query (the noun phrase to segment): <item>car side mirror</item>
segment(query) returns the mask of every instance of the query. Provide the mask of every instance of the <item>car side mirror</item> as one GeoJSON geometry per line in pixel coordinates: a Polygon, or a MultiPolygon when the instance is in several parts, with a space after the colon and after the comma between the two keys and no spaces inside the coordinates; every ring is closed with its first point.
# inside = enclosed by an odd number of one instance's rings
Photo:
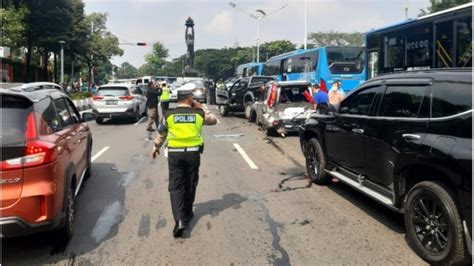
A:
{"type": "Polygon", "coordinates": [[[93,120],[96,118],[95,114],[94,114],[90,112],[86,112],[82,114],[82,121],[85,122],[93,120]]]}

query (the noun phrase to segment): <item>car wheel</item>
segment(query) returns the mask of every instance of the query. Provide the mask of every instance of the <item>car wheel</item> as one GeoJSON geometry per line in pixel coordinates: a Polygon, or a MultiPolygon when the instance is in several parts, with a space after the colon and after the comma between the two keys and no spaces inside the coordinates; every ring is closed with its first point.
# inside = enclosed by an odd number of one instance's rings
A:
{"type": "Polygon", "coordinates": [[[103,124],[104,123],[104,119],[102,118],[96,118],[96,123],[99,124],[103,124]]]}
{"type": "Polygon", "coordinates": [[[321,146],[318,140],[313,138],[308,141],[306,148],[306,155],[305,153],[306,161],[306,166],[308,174],[312,182],[321,185],[329,184],[330,178],[325,171],[326,163],[326,159],[321,146]]]}
{"type": "Polygon", "coordinates": [[[449,189],[438,183],[427,181],[416,184],[409,192],[407,198],[405,209],[405,222],[407,238],[408,243],[421,258],[431,264],[457,264],[465,260],[465,254],[462,222],[453,195],[449,189]]]}
{"type": "Polygon", "coordinates": [[[91,158],[92,148],[92,143],[90,143],[88,144],[87,155],[87,166],[84,178],[88,178],[90,177],[92,172],[91,173],[92,162],[91,158]]]}
{"type": "Polygon", "coordinates": [[[227,107],[222,105],[220,107],[219,105],[219,110],[220,114],[224,117],[228,116],[229,112],[227,107]]]}
{"type": "Polygon", "coordinates": [[[67,244],[68,241],[72,238],[74,230],[75,214],[75,201],[73,188],[70,185],[67,192],[66,202],[65,221],[64,227],[59,230],[58,232],[58,236],[61,243],[62,244],[67,244]]]}
{"type": "Polygon", "coordinates": [[[252,103],[253,102],[249,101],[245,103],[245,116],[247,120],[251,122],[252,105],[252,103]]]}
{"type": "Polygon", "coordinates": [[[138,108],[137,108],[135,112],[135,116],[134,116],[132,121],[135,123],[139,121],[140,119],[140,112],[138,108]]]}

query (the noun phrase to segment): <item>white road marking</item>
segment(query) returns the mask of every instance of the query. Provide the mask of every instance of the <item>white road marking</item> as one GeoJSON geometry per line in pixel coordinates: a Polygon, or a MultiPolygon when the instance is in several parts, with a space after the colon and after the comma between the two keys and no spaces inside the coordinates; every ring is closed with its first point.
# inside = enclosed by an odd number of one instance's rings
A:
{"type": "Polygon", "coordinates": [[[141,119],[134,124],[135,126],[140,124],[146,117],[147,116],[143,116],[141,119]]]}
{"type": "Polygon", "coordinates": [[[111,147],[108,146],[106,147],[105,147],[95,154],[91,159],[92,163],[93,162],[97,159],[103,154],[111,147]]]}
{"type": "Polygon", "coordinates": [[[236,143],[233,144],[233,145],[237,150],[249,166],[250,168],[254,170],[258,170],[258,167],[256,165],[250,158],[240,145],[236,143]]]}

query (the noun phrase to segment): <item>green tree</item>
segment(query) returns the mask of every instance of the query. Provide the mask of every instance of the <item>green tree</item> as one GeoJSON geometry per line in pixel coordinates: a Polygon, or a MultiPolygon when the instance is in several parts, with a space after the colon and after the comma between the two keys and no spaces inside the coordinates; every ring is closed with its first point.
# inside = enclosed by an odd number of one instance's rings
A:
{"type": "Polygon", "coordinates": [[[320,32],[310,33],[308,37],[310,45],[314,47],[335,46],[364,46],[364,33],[358,32],[347,33],[341,32],[330,31],[328,32],[320,32]]]}
{"type": "Polygon", "coordinates": [[[296,49],[296,46],[291,41],[287,40],[279,40],[275,41],[267,42],[260,46],[260,62],[265,61],[266,61],[267,56],[269,58],[274,56],[292,51],[296,49]]]}
{"type": "Polygon", "coordinates": [[[147,65],[146,67],[147,73],[151,73],[148,75],[157,75],[159,74],[166,63],[166,59],[169,55],[169,51],[168,50],[161,42],[158,42],[153,45],[153,48],[151,52],[145,56],[145,61],[147,65]]]}
{"type": "MultiPolygon", "coordinates": [[[[87,67],[89,85],[91,82],[91,72],[93,67],[96,66],[105,65],[114,56],[119,56],[123,55],[123,50],[119,46],[119,41],[117,37],[107,30],[106,26],[107,14],[105,13],[90,13],[84,20],[85,25],[94,25],[94,31],[90,33],[85,43],[85,49],[82,51],[78,51],[78,54],[83,57],[87,67]]],[[[97,80],[98,83],[100,80],[97,80]]]]}
{"type": "Polygon", "coordinates": [[[457,6],[471,2],[473,1],[471,0],[430,0],[430,5],[426,10],[421,8],[419,16],[420,15],[421,16],[440,11],[457,6]]]}
{"type": "Polygon", "coordinates": [[[116,77],[119,79],[128,79],[137,77],[138,73],[138,69],[129,63],[127,62],[123,62],[125,63],[122,63],[116,72],[116,77]]]}

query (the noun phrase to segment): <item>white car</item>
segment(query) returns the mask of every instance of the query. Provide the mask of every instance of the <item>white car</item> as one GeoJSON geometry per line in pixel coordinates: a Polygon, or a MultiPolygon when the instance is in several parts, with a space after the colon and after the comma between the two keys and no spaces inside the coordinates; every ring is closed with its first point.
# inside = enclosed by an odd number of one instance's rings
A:
{"type": "Polygon", "coordinates": [[[92,108],[98,124],[102,124],[105,117],[106,118],[132,118],[134,122],[138,121],[142,115],[146,114],[146,104],[147,98],[137,86],[132,84],[109,84],[101,86],[97,89],[96,94],[92,99],[93,101],[92,108]]]}
{"type": "Polygon", "coordinates": [[[203,79],[195,79],[186,83],[178,88],[171,90],[170,100],[173,101],[177,101],[177,95],[178,91],[183,90],[192,90],[194,94],[194,99],[199,102],[206,103],[206,88],[203,79]]]}

